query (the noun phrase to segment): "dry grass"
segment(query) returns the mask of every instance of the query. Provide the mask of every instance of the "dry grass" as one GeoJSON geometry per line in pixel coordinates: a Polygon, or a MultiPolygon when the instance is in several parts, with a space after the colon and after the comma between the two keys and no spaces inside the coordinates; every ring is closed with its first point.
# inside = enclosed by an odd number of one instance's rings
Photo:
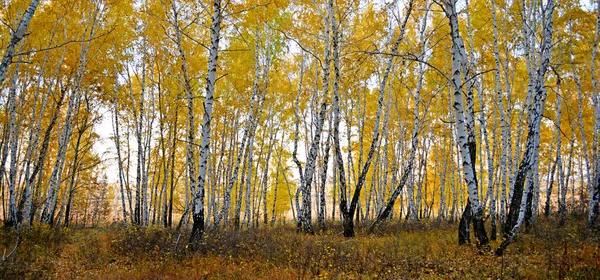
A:
{"type": "MultiPolygon", "coordinates": [[[[74,229],[57,231],[42,227],[35,228],[23,235],[17,253],[0,268],[0,279],[25,278],[144,279],[196,279],[200,278],[251,279],[375,278],[379,279],[402,278],[440,278],[444,279],[491,278],[553,279],[557,278],[584,279],[600,279],[600,250],[598,233],[586,230],[582,217],[573,217],[560,229],[553,220],[540,220],[536,227],[519,237],[500,258],[493,256],[491,250],[481,250],[474,246],[457,246],[456,224],[417,222],[389,222],[381,228],[377,234],[367,235],[362,227],[358,229],[356,238],[348,239],[341,236],[341,226],[335,225],[313,236],[296,233],[294,228],[287,226],[270,227],[249,231],[208,233],[196,252],[185,249],[188,236],[173,231],[157,228],[142,229],[113,227],[98,229],[74,229]]],[[[0,249],[11,246],[15,236],[9,232],[1,232],[0,249]]]]}

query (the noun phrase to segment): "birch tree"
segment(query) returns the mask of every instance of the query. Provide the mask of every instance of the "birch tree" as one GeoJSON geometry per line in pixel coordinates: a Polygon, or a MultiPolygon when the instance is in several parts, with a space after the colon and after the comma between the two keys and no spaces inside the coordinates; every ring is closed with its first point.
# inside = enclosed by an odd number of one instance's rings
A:
{"type": "MultiPolygon", "coordinates": [[[[417,86],[415,90],[413,114],[414,122],[411,137],[411,141],[410,154],[408,158],[408,162],[402,170],[402,176],[398,184],[394,189],[389,199],[384,208],[379,210],[377,217],[370,227],[370,231],[374,231],[379,224],[388,218],[393,209],[396,199],[406,184],[412,171],[418,146],[418,136],[421,128],[421,124],[419,112],[419,108],[421,104],[421,93],[423,85],[425,69],[425,64],[419,63],[417,67],[417,86]]],[[[428,11],[431,5],[426,2],[425,7],[426,11],[422,17],[422,21],[419,30],[419,40],[421,45],[419,50],[418,59],[426,62],[425,53],[427,46],[427,40],[425,33],[427,27],[428,11]]],[[[393,48],[392,53],[388,60],[388,67],[392,64],[393,55],[397,53],[399,44],[402,38],[409,17],[413,7],[413,2],[411,1],[403,22],[401,26],[401,34],[393,48]]],[[[379,89],[381,90],[386,85],[382,84],[379,89]]],[[[389,74],[389,67],[385,72],[389,74]]]]}
{"type": "Polygon", "coordinates": [[[60,185],[68,143],[72,134],[73,126],[73,122],[78,113],[82,96],[82,81],[88,61],[88,54],[90,47],[90,41],[94,36],[97,26],[99,17],[102,12],[101,3],[93,2],[93,8],[86,17],[87,25],[84,31],[81,47],[81,51],[78,69],[74,81],[74,85],[71,90],[65,123],[62,128],[57,155],[51,176],[49,184],[47,196],[44,208],[42,213],[41,222],[50,224],[53,222],[58,194],[58,190],[60,185]]]}
{"type": "Polygon", "coordinates": [[[216,79],[218,53],[223,9],[221,0],[213,0],[213,12],[211,20],[211,45],[209,55],[208,68],[206,82],[206,92],[204,102],[204,112],[202,124],[199,165],[198,172],[198,184],[194,194],[193,203],[193,220],[194,222],[190,239],[190,242],[199,242],[202,238],[204,231],[204,189],[206,181],[206,173],[208,161],[210,153],[209,145],[211,128],[210,126],[213,111],[214,95],[216,79]]]}
{"type": "Polygon", "coordinates": [[[5,53],[0,64],[0,84],[2,84],[5,78],[14,57],[16,49],[21,41],[25,36],[30,23],[39,4],[41,0],[32,0],[20,20],[16,28],[10,37],[10,41],[6,47],[5,53]]]}
{"type": "MultiPolygon", "coordinates": [[[[13,226],[18,229],[17,215],[16,194],[17,188],[16,184],[18,155],[20,123],[19,125],[16,114],[17,106],[17,92],[18,82],[20,63],[16,67],[9,91],[8,98],[8,105],[10,119],[8,128],[8,137],[9,143],[6,143],[3,148],[3,153],[7,155],[7,149],[10,149],[9,185],[9,215],[5,222],[5,227],[13,226]]],[[[22,59],[20,56],[18,61],[22,63],[22,59]]]]}
{"type": "Polygon", "coordinates": [[[116,149],[117,157],[117,164],[119,180],[119,186],[121,198],[121,203],[123,219],[123,224],[127,227],[127,212],[125,192],[125,177],[124,170],[121,153],[121,143],[119,125],[119,94],[118,85],[115,81],[114,90],[114,95],[115,95],[113,103],[114,103],[113,112],[113,126],[114,140],[116,149]]]}
{"type": "Polygon", "coordinates": [[[549,66],[552,46],[553,24],[553,14],[555,6],[553,0],[548,0],[544,6],[541,2],[540,7],[542,10],[542,41],[540,47],[540,58],[539,63],[536,67],[534,75],[529,76],[528,95],[532,97],[532,101],[529,105],[528,110],[529,114],[528,119],[528,131],[525,151],[518,168],[513,187],[513,195],[511,200],[509,213],[504,226],[504,240],[500,246],[496,251],[496,255],[502,255],[503,251],[507,247],[518,232],[525,217],[527,198],[533,188],[534,182],[529,182],[524,190],[525,181],[526,177],[538,159],[538,153],[540,134],[540,124],[543,112],[547,94],[544,84],[545,80],[545,75],[549,66]]]}
{"type": "Polygon", "coordinates": [[[399,35],[393,46],[390,58],[388,59],[383,77],[380,83],[377,110],[374,124],[373,137],[364,165],[359,163],[360,171],[349,205],[346,193],[347,192],[345,174],[343,170],[343,161],[341,157],[341,150],[339,142],[339,83],[340,79],[339,48],[339,33],[338,24],[335,17],[333,1],[330,0],[327,10],[333,32],[333,49],[334,71],[335,78],[333,87],[334,95],[334,148],[337,166],[339,170],[340,190],[341,195],[340,204],[340,211],[343,217],[344,237],[354,237],[354,223],[353,219],[356,212],[362,188],[365,184],[366,176],[372,162],[374,153],[378,146],[380,134],[380,121],[383,108],[383,102],[385,95],[385,87],[387,83],[388,76],[391,71],[394,55],[397,51],[398,47],[404,36],[406,23],[412,10],[413,2],[409,2],[399,35]],[[336,136],[336,130],[338,135],[336,136]]]}
{"type": "MultiPolygon", "coordinates": [[[[489,243],[483,221],[483,209],[479,202],[477,181],[474,172],[475,161],[473,143],[467,139],[467,129],[464,105],[463,100],[463,74],[465,82],[470,79],[468,71],[465,66],[467,58],[463,40],[459,32],[458,19],[455,0],[452,0],[444,2],[442,7],[449,21],[452,40],[452,78],[451,82],[453,91],[454,99],[453,106],[457,139],[457,143],[459,147],[464,178],[468,188],[468,204],[464,211],[470,211],[471,213],[475,234],[481,246],[485,246],[489,243]]],[[[467,99],[472,98],[472,96],[467,95],[467,99]]],[[[467,112],[468,115],[473,112],[467,112]]]]}
{"type": "MultiPolygon", "coordinates": [[[[496,5],[494,0],[492,0],[491,12],[493,23],[493,43],[494,47],[495,81],[494,88],[496,93],[496,97],[500,120],[501,128],[501,141],[502,143],[500,165],[500,172],[501,180],[500,178],[501,190],[501,204],[503,205],[506,192],[507,180],[508,180],[509,164],[508,159],[510,152],[510,124],[505,117],[506,111],[505,113],[504,99],[502,91],[500,67],[501,67],[499,46],[498,45],[498,29],[496,13],[496,5]]],[[[501,205],[501,221],[504,221],[504,212],[501,205]]],[[[495,240],[495,225],[493,225],[492,240],[495,240]]],[[[495,221],[495,211],[492,211],[494,216],[492,221],[495,221]]],[[[492,207],[495,209],[495,202],[492,207]]]]}

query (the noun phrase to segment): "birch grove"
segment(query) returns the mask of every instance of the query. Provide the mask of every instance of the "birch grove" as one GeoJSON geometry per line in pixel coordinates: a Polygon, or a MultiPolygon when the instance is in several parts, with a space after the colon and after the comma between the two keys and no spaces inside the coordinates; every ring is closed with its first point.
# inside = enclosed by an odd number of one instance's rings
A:
{"type": "Polygon", "coordinates": [[[177,229],[196,250],[212,232],[241,231],[291,224],[301,233],[318,234],[334,230],[346,238],[383,231],[395,220],[405,223],[447,222],[457,229],[457,244],[473,242],[482,248],[497,247],[500,256],[517,235],[543,221],[557,219],[559,228],[568,225],[569,219],[585,216],[590,228],[597,228],[600,196],[600,93],[597,52],[600,30],[600,2],[575,1],[568,5],[554,1],[402,0],[389,2],[307,1],[150,0],[144,1],[77,0],[60,3],[45,1],[10,1],[1,7],[3,60],[0,66],[0,167],[1,218],[6,227],[23,230],[42,223],[52,227],[86,227],[113,223],[130,228],[159,226],[177,229]]]}

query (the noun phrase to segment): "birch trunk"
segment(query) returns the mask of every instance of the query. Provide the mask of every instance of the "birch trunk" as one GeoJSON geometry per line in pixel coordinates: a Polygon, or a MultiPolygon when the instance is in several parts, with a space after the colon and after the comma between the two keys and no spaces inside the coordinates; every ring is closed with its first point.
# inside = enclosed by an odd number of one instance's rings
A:
{"type": "MultiPolygon", "coordinates": [[[[568,161],[566,169],[563,176],[561,193],[560,218],[559,225],[563,226],[566,218],[567,210],[567,194],[569,187],[569,182],[572,178],[572,165],[574,146],[575,145],[574,140],[574,130],[570,130],[572,131],[571,137],[571,141],[568,156],[568,161]]],[[[574,195],[575,197],[573,183],[572,181],[571,187],[572,191],[571,192],[571,211],[573,211],[575,204],[574,195]]]]}
{"type": "MultiPolygon", "coordinates": [[[[352,218],[354,217],[360,197],[360,193],[365,181],[368,170],[372,161],[373,155],[378,145],[380,135],[379,134],[381,115],[385,93],[385,88],[389,74],[391,71],[394,57],[403,38],[406,30],[405,28],[413,7],[413,1],[411,0],[402,23],[399,36],[395,42],[390,56],[387,61],[386,68],[381,82],[379,88],[378,106],[374,126],[373,137],[367,157],[357,180],[350,205],[347,204],[345,194],[341,202],[340,210],[344,213],[344,237],[354,237],[354,224],[352,218]]],[[[339,33],[333,10],[333,1],[329,0],[328,11],[333,32],[334,71],[335,72],[334,91],[334,104],[339,98],[339,77],[340,73],[339,58],[339,33]]],[[[339,152],[339,139],[337,140],[336,154],[339,152]]],[[[337,108],[333,109],[339,112],[339,105],[336,104],[337,108]]],[[[339,126],[339,118],[336,125],[339,126]]],[[[345,185],[343,191],[346,191],[345,185]]]]}
{"type": "MultiPolygon", "coordinates": [[[[295,126],[295,133],[293,159],[298,168],[300,177],[300,185],[296,192],[295,200],[297,215],[297,230],[314,235],[314,230],[312,226],[311,209],[311,185],[315,172],[317,155],[323,126],[325,120],[326,104],[324,101],[321,105],[318,117],[315,124],[315,129],[307,155],[306,164],[304,169],[297,157],[299,126],[299,99],[301,92],[301,86],[304,69],[304,59],[301,66],[300,85],[296,99],[295,116],[296,121],[295,126]],[[302,205],[300,205],[299,200],[300,194],[302,197],[302,205]]],[[[329,64],[329,56],[328,43],[326,43],[325,51],[325,58],[326,62],[323,66],[324,73],[323,80],[323,101],[327,100],[329,64]]]]}
{"type": "MultiPolygon", "coordinates": [[[[34,153],[38,151],[41,125],[42,120],[48,104],[48,100],[50,93],[46,93],[42,101],[39,115],[37,112],[37,99],[40,94],[41,85],[43,80],[43,75],[45,71],[47,63],[49,59],[49,52],[46,52],[37,80],[36,89],[34,95],[34,104],[32,112],[31,119],[36,121],[30,127],[29,134],[28,145],[25,157],[25,170],[24,174],[25,186],[19,203],[18,214],[17,214],[20,224],[28,224],[30,219],[33,178],[30,181],[32,163],[33,161],[34,153]]],[[[66,50],[64,47],[57,67],[56,74],[50,80],[49,89],[52,89],[57,76],[65,56],[66,50]]],[[[50,38],[48,46],[50,46],[53,42],[58,22],[55,25],[50,38]]]]}
{"type": "MultiPolygon", "coordinates": [[[[147,75],[152,86],[153,82],[153,66],[151,63],[149,66],[150,73],[146,75],[145,68],[143,68],[142,86],[142,96],[143,98],[145,90],[149,92],[149,99],[148,113],[145,125],[147,127],[145,135],[143,151],[143,157],[141,158],[142,174],[142,209],[143,213],[142,218],[142,226],[148,226],[149,224],[150,213],[153,197],[151,193],[148,197],[148,187],[153,188],[156,177],[156,173],[153,173],[152,181],[149,185],[150,165],[152,161],[152,150],[151,146],[153,133],[155,114],[155,104],[154,87],[150,86],[146,90],[145,81],[147,75]]],[[[144,116],[143,107],[141,102],[140,105],[140,116],[144,116]]],[[[142,119],[140,117],[140,128],[143,129],[144,125],[141,123],[142,119]]]]}
{"type": "MultiPolygon", "coordinates": [[[[19,57],[19,64],[15,67],[15,71],[9,91],[7,105],[9,112],[9,116],[8,143],[5,143],[4,149],[10,147],[9,187],[9,207],[8,217],[6,218],[4,223],[6,227],[10,227],[14,226],[18,230],[17,206],[16,203],[17,181],[17,169],[19,138],[20,125],[17,120],[17,91],[20,63],[23,58],[19,57]]],[[[6,150],[2,151],[6,154],[6,150]]],[[[5,169],[3,165],[1,169],[5,169]]]]}
{"type": "MultiPolygon", "coordinates": [[[[312,181],[314,177],[317,155],[323,126],[325,119],[326,107],[326,103],[323,102],[320,109],[316,125],[315,131],[307,158],[307,160],[304,172],[304,179],[301,185],[303,193],[302,197],[303,203],[302,209],[303,225],[303,229],[305,233],[314,234],[314,230],[312,226],[311,215],[311,193],[310,193],[312,181]]],[[[323,99],[326,100],[326,94],[324,94],[323,99]]],[[[324,89],[325,93],[326,89],[324,89]]]]}
{"type": "MultiPolygon", "coordinates": [[[[583,155],[582,155],[585,162],[585,171],[587,181],[588,191],[592,190],[591,189],[592,183],[592,179],[591,175],[593,171],[591,168],[588,147],[584,128],[583,113],[583,94],[581,82],[578,74],[575,68],[575,64],[572,60],[574,56],[571,48],[571,70],[574,80],[576,84],[578,96],[578,121],[580,133],[583,155]]],[[[581,186],[583,190],[584,183],[583,180],[583,169],[580,175],[582,180],[581,186]]],[[[581,198],[583,202],[583,195],[581,198]]]]}
{"type": "MultiPolygon", "coordinates": [[[[505,220],[504,216],[505,212],[503,211],[505,202],[505,198],[509,168],[509,164],[507,158],[510,153],[509,143],[511,140],[508,135],[509,135],[510,126],[505,117],[504,99],[502,95],[502,91],[500,69],[500,57],[498,43],[498,31],[496,15],[496,7],[495,0],[492,0],[492,4],[491,11],[493,23],[493,36],[495,71],[495,84],[496,100],[500,117],[502,149],[500,162],[501,186],[502,191],[501,200],[501,216],[500,220],[503,221],[505,220]]],[[[495,239],[495,236],[491,237],[495,239]]]]}
{"type": "MultiPolygon", "coordinates": [[[[446,184],[447,168],[448,162],[446,158],[444,156],[443,160],[443,164],[442,171],[440,178],[440,203],[438,213],[438,220],[442,221],[447,219],[447,211],[446,192],[446,188],[445,190],[446,184]]],[[[435,158],[439,158],[441,157],[437,157],[435,158]]]]}
{"type": "MultiPolygon", "coordinates": [[[[89,119],[88,114],[86,114],[82,124],[77,130],[78,135],[74,149],[74,157],[71,169],[70,180],[68,191],[68,200],[66,204],[65,217],[65,227],[69,227],[69,220],[72,200],[75,193],[76,187],[76,180],[80,166],[80,158],[84,156],[85,150],[82,154],[81,141],[82,137],[85,132],[90,126],[88,125],[89,119]]],[[[86,96],[86,106],[87,112],[91,112],[86,96]]],[[[62,217],[60,212],[57,218],[62,217]]],[[[67,192],[65,189],[65,195],[67,192]]],[[[65,203],[63,199],[63,204],[65,203]]],[[[62,213],[62,207],[61,210],[62,213]]]]}
{"type": "Polygon", "coordinates": [[[179,25],[179,13],[176,1],[173,1],[172,6],[173,22],[172,22],[175,29],[175,40],[181,64],[181,70],[183,77],[183,85],[187,101],[187,116],[186,139],[186,165],[188,178],[191,190],[195,190],[197,185],[196,178],[195,155],[194,149],[195,141],[195,133],[196,128],[194,114],[194,100],[193,91],[190,78],[187,69],[187,63],[185,51],[183,50],[182,43],[182,32],[179,25]]]}
{"type": "MultiPolygon", "coordinates": [[[[383,221],[389,217],[392,212],[396,200],[402,191],[412,173],[414,163],[418,144],[418,136],[421,125],[419,115],[419,109],[421,102],[421,92],[423,85],[423,77],[425,70],[425,65],[419,62],[417,73],[418,80],[415,92],[413,112],[414,123],[411,138],[411,149],[407,164],[405,166],[402,172],[402,176],[398,184],[393,191],[389,199],[384,208],[379,210],[377,217],[370,227],[370,231],[373,232],[383,221]]],[[[427,42],[425,35],[427,25],[428,13],[428,7],[424,15],[423,16],[419,36],[421,47],[419,59],[424,59],[427,42]]],[[[403,33],[408,18],[412,10],[412,0],[409,4],[409,8],[402,26],[402,33],[403,33]]],[[[393,54],[397,53],[398,44],[401,40],[398,40],[393,50],[393,54]]],[[[415,209],[409,206],[409,215],[414,215],[415,209]]],[[[387,63],[391,63],[392,59],[391,56],[387,63]]],[[[426,4],[429,8],[431,5],[426,4]]]]}
{"type": "Polygon", "coordinates": [[[177,134],[178,116],[177,112],[178,106],[176,106],[172,117],[176,118],[171,128],[172,132],[171,148],[170,161],[171,170],[170,173],[170,188],[169,195],[167,223],[169,228],[173,227],[172,226],[172,219],[173,205],[175,186],[175,159],[177,139],[177,134]]]}
{"type": "MultiPolygon", "coordinates": [[[[279,128],[278,126],[276,129],[272,128],[276,125],[273,124],[274,120],[271,123],[269,140],[269,144],[267,148],[268,149],[266,158],[265,163],[265,167],[263,171],[262,188],[261,195],[263,199],[262,203],[263,209],[263,222],[265,225],[268,223],[267,200],[267,195],[269,172],[269,165],[271,158],[272,152],[274,148],[275,142],[275,138],[278,132],[279,128]]],[[[273,119],[273,111],[271,106],[269,118],[273,119]]]]}
{"type": "MultiPolygon", "coordinates": [[[[557,129],[557,136],[556,157],[552,165],[549,176],[549,181],[546,192],[546,197],[544,214],[547,218],[551,212],[551,194],[554,181],[554,176],[557,166],[560,161],[560,148],[562,140],[560,135],[561,131],[557,129]]],[[[558,124],[560,124],[560,114],[557,108],[557,120],[558,124]]],[[[557,107],[559,102],[557,98],[557,107]]],[[[559,166],[559,170],[563,167],[559,166]]]]}
{"type": "Polygon", "coordinates": [[[258,84],[259,77],[258,56],[258,52],[256,58],[257,60],[255,69],[256,73],[254,86],[258,97],[258,106],[257,111],[253,114],[255,119],[251,123],[247,145],[248,147],[248,151],[245,155],[247,172],[245,181],[243,175],[239,187],[238,198],[236,202],[235,224],[236,230],[240,225],[240,215],[242,199],[241,198],[244,190],[243,185],[246,185],[246,201],[245,218],[248,218],[248,222],[250,221],[249,217],[250,213],[250,192],[252,180],[253,158],[254,141],[257,128],[264,107],[264,103],[267,92],[259,93],[258,84]]]}
{"type": "Polygon", "coordinates": [[[125,200],[126,198],[124,189],[125,177],[122,160],[121,153],[120,135],[119,128],[119,106],[118,87],[117,82],[115,82],[114,89],[114,94],[113,121],[113,126],[114,140],[116,148],[117,156],[117,165],[119,176],[119,185],[120,189],[121,201],[123,219],[123,223],[127,228],[127,210],[125,200]]]}
{"type": "Polygon", "coordinates": [[[11,35],[9,43],[6,47],[6,51],[0,64],[0,85],[2,84],[5,78],[8,71],[13,58],[15,55],[15,51],[19,43],[25,36],[29,25],[40,2],[40,0],[32,0],[24,14],[20,20],[17,27],[11,35]]]}
{"type": "MultiPolygon", "coordinates": [[[[162,77],[159,71],[158,73],[158,81],[157,85],[158,89],[158,99],[159,103],[158,107],[159,115],[159,142],[161,154],[162,168],[162,174],[163,176],[160,194],[157,200],[157,208],[160,208],[159,224],[162,218],[163,225],[165,228],[168,227],[167,215],[168,208],[167,199],[167,185],[169,169],[169,166],[167,158],[167,147],[165,136],[165,124],[166,114],[165,109],[163,103],[163,91],[161,86],[162,82],[162,77]]],[[[167,131],[167,136],[168,138],[169,131],[167,131]]]]}
{"type": "Polygon", "coordinates": [[[211,44],[206,83],[206,93],[204,105],[204,112],[202,126],[200,150],[200,159],[198,173],[198,185],[194,195],[193,204],[193,220],[194,222],[190,239],[190,242],[199,242],[202,238],[204,230],[204,188],[206,181],[206,176],[207,164],[210,153],[209,147],[210,135],[210,123],[212,118],[217,66],[219,41],[221,27],[222,13],[221,0],[214,0],[213,5],[213,11],[211,29],[211,44]]]}
{"type": "MultiPolygon", "coordinates": [[[[135,124],[135,135],[137,147],[137,157],[136,174],[135,203],[134,223],[138,225],[143,225],[143,218],[144,210],[143,212],[142,193],[143,193],[142,186],[145,157],[145,153],[143,149],[144,145],[142,144],[143,140],[142,132],[143,124],[143,112],[145,88],[145,74],[146,69],[144,65],[142,65],[141,91],[138,112],[136,112],[135,106],[132,110],[135,124]]],[[[131,77],[129,77],[130,97],[133,102],[136,100],[134,96],[131,77]]]]}
{"type": "MultiPolygon", "coordinates": [[[[247,164],[247,173],[245,181],[240,182],[240,193],[242,193],[245,185],[245,202],[244,221],[247,221],[248,227],[250,223],[251,206],[251,188],[253,171],[254,151],[254,144],[255,134],[253,129],[249,139],[248,155],[247,164]]],[[[236,208],[236,221],[235,226],[237,230],[240,227],[239,210],[237,210],[241,208],[236,208]]],[[[242,198],[238,195],[238,205],[241,205],[242,198]]]]}
{"type": "Polygon", "coordinates": [[[90,48],[90,41],[94,36],[100,8],[96,6],[87,19],[89,25],[86,28],[83,35],[84,41],[81,46],[81,51],[78,68],[75,79],[74,85],[71,93],[64,126],[63,126],[59,140],[59,146],[56,159],[50,179],[46,200],[41,219],[42,223],[52,224],[56,207],[56,203],[62,175],[68,145],[73,129],[73,121],[77,116],[79,109],[82,95],[81,90],[81,86],[88,60],[87,56],[90,48]],[[89,35],[87,36],[89,28],[89,35]]]}
{"type": "Polygon", "coordinates": [[[547,95],[544,85],[545,77],[549,64],[552,44],[554,1],[549,0],[543,9],[544,13],[542,17],[542,40],[540,48],[540,60],[535,72],[535,76],[530,76],[528,91],[528,95],[532,97],[532,101],[529,105],[528,131],[526,149],[519,166],[515,179],[509,214],[504,229],[505,239],[496,251],[496,255],[502,255],[504,250],[510,243],[519,230],[525,216],[527,198],[535,183],[528,184],[528,188],[524,189],[525,178],[535,164],[538,158],[538,151],[540,135],[540,124],[547,95]]]}
{"type": "Polygon", "coordinates": [[[331,132],[332,123],[332,119],[330,119],[329,124],[329,130],[328,137],[326,141],[326,145],[323,157],[323,168],[321,176],[321,183],[319,191],[319,209],[318,222],[322,230],[326,228],[325,220],[326,214],[325,212],[326,208],[326,204],[325,193],[327,177],[327,172],[329,164],[329,155],[331,146],[332,130],[331,132]]]}
{"type": "Polygon", "coordinates": [[[469,141],[464,108],[463,105],[463,99],[461,67],[466,80],[470,78],[465,69],[464,65],[467,58],[464,44],[458,29],[458,19],[454,0],[446,1],[444,9],[449,21],[452,38],[452,85],[454,92],[454,101],[453,105],[455,121],[456,125],[457,143],[459,147],[463,170],[464,179],[468,188],[468,199],[467,208],[470,208],[474,226],[474,230],[481,246],[485,246],[489,243],[483,222],[483,209],[479,203],[477,182],[474,171],[474,151],[473,142],[469,141]]]}
{"type": "Polygon", "coordinates": [[[56,125],[67,90],[61,87],[59,91],[60,92],[57,102],[56,100],[55,110],[45,131],[44,134],[36,163],[31,174],[28,178],[28,184],[30,184],[32,189],[28,198],[26,199],[24,213],[24,219],[27,219],[31,224],[35,215],[37,206],[33,204],[33,199],[36,198],[42,199],[41,196],[46,192],[42,190],[42,182],[45,163],[48,154],[50,138],[54,128],[56,125]],[[33,183],[37,176],[37,180],[36,184],[33,183]]]}
{"type": "MultiPolygon", "coordinates": [[[[223,204],[219,213],[217,217],[214,222],[213,228],[217,228],[224,217],[225,217],[229,210],[229,206],[231,199],[231,191],[236,182],[239,171],[240,163],[242,163],[242,159],[245,154],[246,144],[248,140],[250,133],[254,126],[255,119],[254,110],[255,101],[258,97],[257,87],[258,79],[258,71],[255,69],[256,74],[251,99],[247,124],[244,129],[241,142],[236,159],[235,163],[235,167],[233,169],[233,173],[229,179],[225,192],[223,199],[223,204]]],[[[245,162],[245,156],[244,159],[245,162]]]]}

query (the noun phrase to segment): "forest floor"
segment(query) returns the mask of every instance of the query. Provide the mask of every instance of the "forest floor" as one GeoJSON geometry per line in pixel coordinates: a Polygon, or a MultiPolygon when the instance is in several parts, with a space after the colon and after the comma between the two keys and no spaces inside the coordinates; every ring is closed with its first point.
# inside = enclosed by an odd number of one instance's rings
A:
{"type": "MultiPolygon", "coordinates": [[[[186,245],[187,235],[160,228],[124,228],[116,226],[91,229],[51,229],[38,226],[21,235],[18,250],[0,268],[0,279],[69,279],[73,278],[94,279],[296,279],[330,278],[341,279],[357,278],[400,279],[424,278],[461,279],[508,278],[531,279],[600,279],[600,233],[586,229],[584,216],[570,217],[564,226],[559,227],[554,219],[539,218],[538,223],[509,246],[503,257],[495,257],[492,252],[499,244],[500,240],[492,241],[492,250],[482,250],[475,245],[457,246],[457,223],[388,221],[374,234],[367,234],[362,227],[357,228],[357,237],[348,239],[341,236],[341,226],[335,225],[314,235],[298,234],[291,224],[255,229],[250,231],[207,233],[198,250],[191,252],[186,245]]],[[[4,251],[8,254],[14,245],[15,235],[4,229],[0,234],[0,252],[4,251]]]]}

